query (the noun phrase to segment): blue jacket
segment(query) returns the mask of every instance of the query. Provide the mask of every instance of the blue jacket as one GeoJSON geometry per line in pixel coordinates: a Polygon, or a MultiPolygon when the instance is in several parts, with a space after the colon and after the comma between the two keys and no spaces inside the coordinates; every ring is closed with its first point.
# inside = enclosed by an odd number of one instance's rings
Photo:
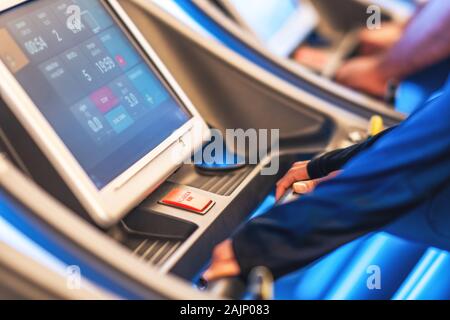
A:
{"type": "Polygon", "coordinates": [[[393,233],[446,249],[450,249],[450,80],[442,94],[412,115],[400,125],[386,134],[367,150],[358,155],[345,166],[342,174],[330,181],[322,184],[312,193],[295,202],[274,208],[264,215],[250,222],[238,230],[234,237],[233,246],[243,274],[248,273],[254,266],[268,266],[278,278],[310,263],[342,245],[372,231],[387,227],[393,233]]]}

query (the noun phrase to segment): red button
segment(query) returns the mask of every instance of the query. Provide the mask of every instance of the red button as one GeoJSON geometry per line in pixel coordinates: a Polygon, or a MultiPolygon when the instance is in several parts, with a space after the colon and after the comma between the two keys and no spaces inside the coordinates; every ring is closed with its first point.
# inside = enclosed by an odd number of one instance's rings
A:
{"type": "Polygon", "coordinates": [[[204,196],[187,189],[183,188],[175,188],[160,201],[160,203],[166,205],[189,211],[196,213],[202,214],[206,214],[209,210],[214,204],[214,201],[204,196]]]}

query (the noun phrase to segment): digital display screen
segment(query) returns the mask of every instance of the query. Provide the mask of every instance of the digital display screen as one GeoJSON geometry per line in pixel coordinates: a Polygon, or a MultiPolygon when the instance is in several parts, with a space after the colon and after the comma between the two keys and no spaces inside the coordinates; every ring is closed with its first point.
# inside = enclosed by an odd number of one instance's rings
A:
{"type": "Polygon", "coordinates": [[[156,70],[147,61],[117,22],[102,0],[41,0],[27,2],[0,14],[0,57],[97,187],[101,189],[154,149],[193,117],[181,104],[156,70]]]}
{"type": "Polygon", "coordinates": [[[280,30],[285,24],[288,19],[297,11],[300,4],[300,0],[229,0],[252,30],[257,33],[258,37],[265,42],[269,42],[280,30]]]}
{"type": "Polygon", "coordinates": [[[188,26],[192,29],[205,36],[209,38],[216,38],[205,28],[196,20],[187,13],[180,5],[180,4],[175,1],[159,0],[152,0],[154,3],[170,14],[174,17],[188,26]]]}

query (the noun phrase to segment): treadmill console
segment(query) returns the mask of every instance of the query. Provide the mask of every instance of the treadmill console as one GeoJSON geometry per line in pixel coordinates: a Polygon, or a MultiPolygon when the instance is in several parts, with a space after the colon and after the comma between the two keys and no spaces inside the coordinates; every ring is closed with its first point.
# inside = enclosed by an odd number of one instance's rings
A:
{"type": "MultiPolygon", "coordinates": [[[[142,261],[165,272],[171,272],[191,280],[207,262],[214,246],[231,235],[239,225],[248,219],[273,190],[276,182],[294,161],[309,159],[328,144],[334,124],[313,108],[299,108],[300,102],[256,80],[249,84],[250,79],[245,71],[221,69],[234,77],[226,91],[201,109],[206,116],[218,115],[214,122],[220,128],[279,128],[282,133],[280,140],[284,153],[264,154],[255,163],[245,164],[237,155],[231,165],[219,160],[216,164],[195,165],[187,160],[205,145],[204,133],[211,133],[205,121],[172,75],[162,62],[156,52],[116,0],[45,0],[19,1],[11,5],[0,4],[0,41],[8,45],[0,47],[0,89],[7,106],[0,108],[0,126],[15,149],[11,153],[36,182],[66,205],[98,225],[100,229],[142,261]],[[249,100],[221,100],[243,90],[248,87],[249,100]],[[276,113],[275,123],[268,123],[265,117],[241,116],[276,113]],[[279,170],[272,175],[260,174],[276,162],[279,170]],[[226,120],[221,117],[225,101],[229,116],[226,120]],[[200,137],[189,137],[197,130],[201,131],[200,137]]],[[[200,88],[200,94],[211,95],[201,91],[210,89],[202,77],[209,74],[199,67],[197,75],[189,77],[190,84],[183,83],[184,89],[200,88]]]]}

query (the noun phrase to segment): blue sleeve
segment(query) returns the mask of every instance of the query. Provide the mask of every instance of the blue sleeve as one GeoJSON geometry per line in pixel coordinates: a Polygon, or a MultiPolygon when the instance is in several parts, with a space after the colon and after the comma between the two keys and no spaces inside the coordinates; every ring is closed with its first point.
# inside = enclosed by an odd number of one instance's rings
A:
{"type": "Polygon", "coordinates": [[[236,232],[233,243],[237,259],[245,276],[254,266],[265,266],[271,269],[277,278],[291,272],[310,263],[342,245],[386,225],[422,204],[429,196],[438,192],[440,188],[450,177],[450,85],[440,98],[433,101],[374,144],[370,149],[357,156],[344,167],[344,172],[334,179],[321,185],[310,195],[306,196],[295,202],[275,208],[266,214],[250,222],[236,232]]]}

